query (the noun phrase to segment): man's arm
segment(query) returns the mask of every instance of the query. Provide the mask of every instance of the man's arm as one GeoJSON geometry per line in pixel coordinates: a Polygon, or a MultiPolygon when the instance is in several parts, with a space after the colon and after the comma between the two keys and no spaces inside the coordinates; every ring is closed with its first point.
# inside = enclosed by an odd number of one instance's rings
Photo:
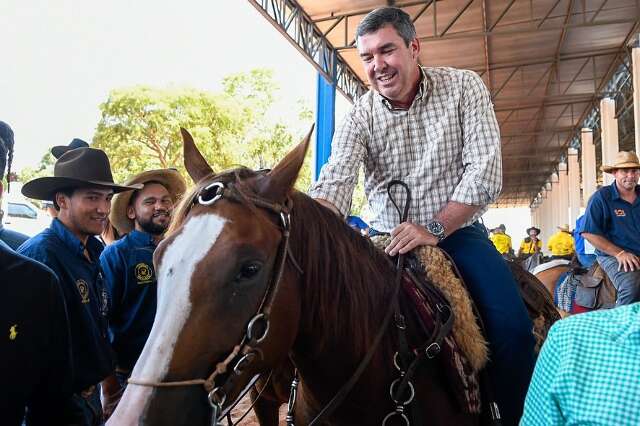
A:
{"type": "Polygon", "coordinates": [[[627,252],[607,239],[604,235],[610,221],[609,212],[605,205],[603,192],[598,191],[589,200],[582,225],[579,229],[580,234],[592,245],[597,249],[609,255],[613,256],[617,259],[619,270],[629,271],[633,271],[640,268],[640,259],[632,253],[627,252]]]}
{"type": "Polygon", "coordinates": [[[619,270],[629,271],[633,271],[640,268],[640,258],[632,253],[627,252],[623,249],[609,241],[604,236],[583,232],[581,235],[598,250],[616,258],[619,264],[619,270]]]}
{"type": "Polygon", "coordinates": [[[359,124],[358,111],[354,108],[346,117],[333,135],[331,155],[327,163],[323,166],[318,179],[311,187],[309,195],[321,204],[340,216],[345,217],[350,213],[353,192],[358,179],[358,171],[366,155],[366,143],[367,133],[363,125],[359,124]]]}

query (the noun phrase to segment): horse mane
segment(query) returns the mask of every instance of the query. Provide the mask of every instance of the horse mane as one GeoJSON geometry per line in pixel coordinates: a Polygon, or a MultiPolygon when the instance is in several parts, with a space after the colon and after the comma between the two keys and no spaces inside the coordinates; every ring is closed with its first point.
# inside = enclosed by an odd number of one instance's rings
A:
{"type": "Polygon", "coordinates": [[[292,249],[303,270],[303,314],[309,323],[301,325],[311,330],[321,324],[325,332],[313,342],[318,344],[318,352],[322,350],[330,340],[339,339],[349,341],[355,354],[361,355],[366,353],[378,330],[383,315],[389,302],[391,284],[394,280],[395,273],[391,263],[384,253],[375,247],[371,241],[355,232],[344,220],[305,194],[296,191],[292,195],[293,202],[291,240],[292,249]]]}
{"type": "MultiPolygon", "coordinates": [[[[352,350],[355,355],[364,355],[373,340],[389,302],[388,297],[395,273],[389,260],[370,240],[359,235],[341,218],[302,192],[292,190],[293,209],[291,215],[291,232],[290,243],[293,254],[303,270],[301,294],[303,298],[301,329],[316,330],[322,325],[323,334],[313,334],[316,351],[321,352],[331,340],[349,341],[351,346],[343,350],[352,350]]],[[[167,235],[171,235],[180,228],[201,191],[211,182],[233,183],[241,195],[254,195],[254,190],[242,181],[256,177],[260,174],[247,168],[238,168],[201,180],[187,193],[176,208],[167,235]]],[[[251,201],[244,199],[241,203],[252,210],[257,210],[251,201]]]]}

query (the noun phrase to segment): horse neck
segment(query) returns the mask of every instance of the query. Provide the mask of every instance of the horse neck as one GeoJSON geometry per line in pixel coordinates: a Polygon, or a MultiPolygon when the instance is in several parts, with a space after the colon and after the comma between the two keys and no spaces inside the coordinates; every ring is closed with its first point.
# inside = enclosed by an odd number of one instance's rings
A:
{"type": "Polygon", "coordinates": [[[291,245],[297,259],[303,261],[302,267],[304,271],[300,288],[303,307],[300,325],[302,330],[316,342],[314,349],[322,353],[332,346],[339,347],[343,351],[351,352],[360,357],[370,345],[384,314],[394,276],[393,267],[383,254],[374,247],[372,243],[355,232],[340,218],[305,195],[299,194],[294,200],[294,209],[292,215],[291,245]]]}

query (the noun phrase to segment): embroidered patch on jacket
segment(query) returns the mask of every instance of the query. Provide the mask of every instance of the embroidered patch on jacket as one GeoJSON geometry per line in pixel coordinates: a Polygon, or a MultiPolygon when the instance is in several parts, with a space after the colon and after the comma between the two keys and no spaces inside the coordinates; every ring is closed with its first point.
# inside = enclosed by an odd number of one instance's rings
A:
{"type": "Polygon", "coordinates": [[[76,280],[76,285],[80,294],[81,298],[81,302],[84,304],[89,303],[90,299],[89,298],[89,289],[88,285],[84,280],[80,279],[76,280]]]}
{"type": "Polygon", "coordinates": [[[145,263],[138,263],[135,267],[135,274],[139,284],[147,284],[152,282],[153,275],[153,271],[152,267],[145,263]]]}
{"type": "Polygon", "coordinates": [[[17,329],[17,324],[15,324],[11,326],[9,330],[9,339],[11,340],[15,340],[18,334],[17,329]]]}
{"type": "Polygon", "coordinates": [[[614,209],[614,212],[616,216],[621,217],[625,217],[626,215],[624,210],[622,209],[614,209]]]}

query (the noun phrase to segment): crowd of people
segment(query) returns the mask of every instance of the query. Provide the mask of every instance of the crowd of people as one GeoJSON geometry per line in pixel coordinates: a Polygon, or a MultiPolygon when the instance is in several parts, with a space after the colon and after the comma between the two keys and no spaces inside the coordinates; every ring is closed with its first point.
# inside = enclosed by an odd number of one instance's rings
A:
{"type": "MultiPolygon", "coordinates": [[[[492,230],[491,241],[479,219],[500,194],[502,179],[500,134],[489,91],[475,72],[450,68],[430,68],[419,65],[421,46],[410,16],[396,7],[383,7],[364,16],[356,31],[357,49],[372,89],[357,100],[334,134],[331,155],[309,193],[319,203],[342,217],[348,216],[359,169],[363,165],[365,190],[373,217],[370,224],[351,223],[369,235],[388,233],[392,238],[385,251],[392,257],[424,245],[441,247],[455,262],[482,317],[491,354],[488,370],[503,425],[608,424],[640,424],[640,306],[638,300],[640,198],[638,183],[640,168],[636,155],[625,153],[605,172],[614,174],[616,182],[598,191],[592,198],[577,232],[595,247],[597,260],[615,280],[621,308],[573,317],[554,325],[536,363],[532,324],[513,277],[501,255],[514,252],[504,224],[492,230]],[[387,183],[400,177],[410,187],[413,199],[406,222],[398,224],[397,213],[387,194],[387,183]]],[[[149,333],[156,309],[156,279],[152,256],[169,223],[172,211],[186,185],[178,173],[170,169],[147,171],[117,185],[113,180],[108,157],[102,150],[72,144],[52,149],[58,153],[52,176],[34,179],[23,186],[24,196],[50,202],[57,216],[46,230],[22,243],[15,251],[0,242],[1,318],[7,327],[2,345],[3,424],[20,425],[26,413],[26,424],[99,425],[112,412],[149,333]],[[101,241],[108,219],[113,228],[101,241]]],[[[551,256],[566,258],[583,246],[575,242],[568,224],[547,240],[551,256]]],[[[517,253],[523,256],[539,253],[544,246],[538,228],[530,227],[517,253]]],[[[0,178],[13,151],[14,135],[4,123],[0,146],[0,178]]]]}
{"type": "MultiPolygon", "coordinates": [[[[3,377],[9,382],[1,399],[3,424],[21,425],[24,417],[27,425],[101,425],[114,409],[126,385],[127,379],[143,348],[152,326],[156,309],[157,286],[152,254],[168,227],[174,206],[186,188],[185,181],[175,169],[150,170],[132,177],[121,186],[113,181],[109,160],[104,152],[76,138],[69,145],[54,146],[51,151],[56,159],[53,176],[34,179],[22,186],[24,196],[51,204],[53,220],[48,228],[31,238],[9,234],[9,241],[22,240],[15,251],[0,239],[0,273],[2,277],[3,307],[0,314],[10,327],[9,343],[3,347],[3,377]]],[[[4,175],[7,152],[13,152],[13,131],[6,123],[0,122],[0,172],[4,175]]]]}

